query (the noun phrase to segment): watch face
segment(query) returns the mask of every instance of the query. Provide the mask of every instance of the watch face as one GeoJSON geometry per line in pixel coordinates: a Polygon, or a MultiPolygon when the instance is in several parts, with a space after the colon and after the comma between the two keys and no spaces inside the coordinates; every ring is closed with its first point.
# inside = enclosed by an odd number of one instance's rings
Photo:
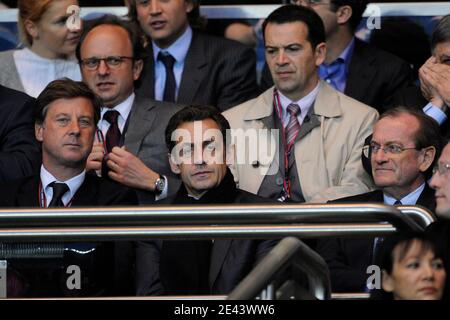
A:
{"type": "Polygon", "coordinates": [[[165,184],[165,180],[162,178],[160,178],[156,181],[155,186],[156,184],[156,189],[160,192],[162,192],[164,189],[165,184]]]}

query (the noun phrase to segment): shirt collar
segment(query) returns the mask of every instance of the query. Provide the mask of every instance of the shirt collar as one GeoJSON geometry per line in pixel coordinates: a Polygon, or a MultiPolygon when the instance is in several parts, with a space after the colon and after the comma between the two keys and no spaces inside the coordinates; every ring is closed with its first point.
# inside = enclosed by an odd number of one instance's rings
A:
{"type": "Polygon", "coordinates": [[[53,195],[53,189],[48,185],[54,181],[64,183],[69,187],[70,196],[69,194],[68,199],[72,199],[75,194],[83,182],[84,182],[86,171],[84,170],[78,175],[69,179],[65,181],[60,181],[53,176],[43,165],[41,165],[40,176],[42,187],[47,198],[52,198],[47,195],[53,195]]]}
{"type": "MultiPolygon", "coordinates": [[[[417,202],[421,194],[425,187],[425,183],[422,183],[419,187],[412,192],[408,194],[399,201],[404,205],[415,205],[417,202]]],[[[387,194],[383,193],[384,204],[392,205],[398,200],[394,198],[387,195],[387,194]]]]}
{"type": "Polygon", "coordinates": [[[113,108],[103,107],[101,111],[101,119],[103,119],[104,114],[108,111],[113,110],[118,111],[123,120],[126,120],[128,117],[135,99],[135,93],[133,92],[129,97],[119,104],[113,108]]]}
{"type": "Polygon", "coordinates": [[[300,117],[301,117],[301,121],[299,122],[302,122],[306,115],[307,115],[317,96],[319,91],[319,86],[320,82],[318,82],[318,83],[314,89],[304,97],[297,101],[292,101],[281,93],[282,92],[278,91],[282,108],[283,115],[283,119],[288,116],[287,108],[289,104],[293,103],[298,104],[301,110],[300,117]]]}
{"type": "Polygon", "coordinates": [[[154,41],[152,41],[153,53],[154,57],[154,61],[157,61],[157,58],[160,51],[167,52],[171,54],[175,59],[177,63],[184,63],[184,62],[192,40],[193,34],[192,27],[188,26],[183,34],[171,45],[168,48],[162,49],[156,45],[154,41]]]}

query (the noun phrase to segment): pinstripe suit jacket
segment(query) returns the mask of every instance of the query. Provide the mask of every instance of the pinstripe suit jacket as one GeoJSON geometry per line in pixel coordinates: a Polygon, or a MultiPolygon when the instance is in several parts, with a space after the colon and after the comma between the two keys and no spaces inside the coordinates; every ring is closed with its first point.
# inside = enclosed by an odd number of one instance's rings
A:
{"type": "MultiPolygon", "coordinates": [[[[225,110],[250,99],[256,96],[258,92],[256,80],[256,55],[252,49],[237,42],[200,33],[194,31],[192,41],[186,57],[177,99],[177,103],[215,106],[221,110],[225,110]]],[[[149,98],[154,99],[154,60],[152,46],[148,45],[148,55],[137,91],[138,95],[149,98]]]]}
{"type": "MultiPolygon", "coordinates": [[[[181,106],[171,103],[162,102],[136,96],[128,120],[128,127],[125,134],[124,144],[128,151],[132,153],[142,160],[147,167],[158,173],[167,177],[169,182],[169,194],[175,193],[180,186],[180,180],[171,172],[168,160],[168,151],[165,142],[165,130],[170,118],[181,109],[181,106]]],[[[139,203],[152,203],[154,199],[154,194],[146,191],[138,190],[139,203]]]]}

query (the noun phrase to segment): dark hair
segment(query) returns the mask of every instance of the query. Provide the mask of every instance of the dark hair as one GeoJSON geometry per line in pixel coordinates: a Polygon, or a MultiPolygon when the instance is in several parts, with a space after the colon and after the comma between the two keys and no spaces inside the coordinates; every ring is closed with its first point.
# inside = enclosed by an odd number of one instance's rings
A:
{"type": "MultiPolygon", "coordinates": [[[[402,232],[397,234],[387,237],[382,243],[375,257],[375,264],[383,271],[390,275],[392,272],[396,257],[399,261],[403,260],[415,241],[419,241],[421,248],[420,255],[430,250],[434,253],[435,258],[443,258],[442,252],[432,238],[427,233],[411,232],[402,232]],[[398,256],[394,257],[397,248],[398,256]]],[[[393,293],[387,292],[382,288],[372,290],[370,298],[377,300],[393,300],[393,293]]]]}
{"type": "Polygon", "coordinates": [[[409,108],[400,106],[395,108],[390,109],[382,114],[379,119],[380,120],[384,118],[391,117],[397,117],[403,114],[407,114],[412,116],[416,118],[419,123],[419,127],[416,132],[414,137],[416,148],[420,149],[432,146],[436,149],[436,154],[432,164],[425,173],[425,178],[430,178],[432,174],[432,170],[439,157],[441,152],[443,148],[443,139],[441,134],[439,125],[436,120],[425,114],[422,110],[409,108]]]}
{"type": "Polygon", "coordinates": [[[449,42],[450,42],[450,15],[446,15],[439,21],[432,34],[431,41],[431,50],[434,51],[436,46],[440,43],[449,42]]]}
{"type": "Polygon", "coordinates": [[[87,35],[95,28],[101,25],[108,25],[117,26],[127,31],[132,48],[133,52],[133,56],[135,60],[145,59],[145,49],[144,49],[142,40],[141,31],[132,23],[128,21],[124,20],[117,16],[108,14],[95,19],[90,20],[85,23],[83,31],[79,42],[76,48],[76,56],[79,62],[81,61],[81,47],[87,35]]]}
{"type": "Polygon", "coordinates": [[[308,35],[307,39],[311,44],[313,51],[320,43],[325,42],[325,31],[323,22],[319,15],[313,10],[307,7],[295,5],[286,5],[280,7],[271,13],[266,19],[263,24],[263,36],[265,42],[265,32],[266,28],[269,23],[277,24],[281,24],[297,22],[301,22],[305,23],[308,29],[308,35]]]}
{"type": "MultiPolygon", "coordinates": [[[[193,29],[203,29],[206,24],[206,19],[200,15],[200,0],[184,0],[193,3],[193,8],[187,15],[188,20],[190,25],[193,29]]],[[[137,18],[136,0],[125,0],[128,10],[127,16],[134,24],[139,25],[137,18]]]]}
{"type": "Polygon", "coordinates": [[[230,127],[229,123],[226,119],[220,112],[217,108],[210,106],[205,106],[191,105],[184,108],[173,115],[169,121],[165,131],[165,138],[167,147],[169,152],[175,147],[176,143],[175,141],[172,141],[172,133],[183,123],[190,122],[199,121],[207,119],[211,119],[216,122],[222,134],[224,144],[225,146],[227,141],[231,141],[227,137],[230,127]]]}
{"type": "Polygon", "coordinates": [[[367,7],[367,5],[369,1],[365,0],[331,0],[331,7],[332,11],[336,12],[339,8],[339,7],[346,6],[350,6],[352,9],[352,15],[349,21],[350,26],[353,32],[354,31],[355,31],[362,19],[363,14],[367,7]]]}
{"type": "Polygon", "coordinates": [[[100,112],[102,105],[102,101],[85,83],[76,81],[67,78],[63,78],[50,82],[37,98],[35,102],[34,113],[34,119],[36,124],[42,124],[44,121],[50,104],[59,99],[71,99],[81,97],[85,98],[91,101],[94,113],[94,123],[96,125],[100,118],[100,112]]]}

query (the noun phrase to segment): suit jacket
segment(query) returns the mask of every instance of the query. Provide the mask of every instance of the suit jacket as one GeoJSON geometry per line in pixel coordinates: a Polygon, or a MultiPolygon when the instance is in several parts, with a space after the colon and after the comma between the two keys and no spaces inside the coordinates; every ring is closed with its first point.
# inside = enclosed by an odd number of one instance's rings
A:
{"type": "MultiPolygon", "coordinates": [[[[125,134],[124,143],[128,151],[132,153],[142,160],[146,166],[158,173],[167,177],[169,185],[169,195],[174,194],[181,184],[178,177],[174,175],[170,169],[168,158],[168,150],[165,141],[165,129],[171,117],[182,108],[180,105],[152,100],[136,95],[128,120],[128,127],[125,134]]],[[[139,201],[141,204],[152,203],[154,199],[154,193],[138,190],[139,201]]]]}
{"type": "MultiPolygon", "coordinates": [[[[374,259],[373,254],[374,237],[370,238],[350,239],[345,238],[323,239],[319,240],[317,244],[317,252],[322,255],[329,267],[333,292],[351,292],[364,291],[367,279],[369,275],[366,272],[367,267],[372,264],[374,259]]],[[[372,192],[333,201],[337,203],[355,203],[359,202],[364,203],[384,203],[382,190],[377,190],[372,192]]],[[[434,211],[436,205],[434,195],[434,191],[425,183],[425,188],[416,203],[432,211],[434,211]]]]}
{"type": "MultiPolygon", "coordinates": [[[[72,199],[71,207],[82,207],[120,205],[137,205],[137,199],[135,191],[124,186],[109,179],[103,179],[91,174],[86,174],[85,180],[72,199]]],[[[21,207],[26,207],[31,208],[36,207],[40,207],[40,199],[38,194],[40,177],[36,175],[16,180],[0,186],[0,207],[8,207],[12,208],[21,207]]]]}
{"type": "MultiPolygon", "coordinates": [[[[211,105],[224,110],[243,102],[256,96],[258,91],[256,79],[256,55],[252,49],[237,42],[200,33],[194,31],[192,40],[185,61],[178,94],[177,102],[183,104],[211,105]]],[[[148,57],[145,61],[145,65],[138,88],[137,93],[148,98],[154,99],[154,59],[152,45],[148,45],[148,57]]]]}
{"type": "Polygon", "coordinates": [[[34,126],[33,115],[34,99],[21,92],[9,89],[0,85],[0,182],[3,183],[30,175],[37,172],[41,162],[40,146],[34,135],[34,126]]]}
{"type": "MultiPolygon", "coordinates": [[[[422,100],[419,95],[413,102],[410,97],[405,97],[404,89],[414,87],[412,69],[406,62],[394,55],[378,48],[365,42],[355,38],[355,44],[349,67],[345,90],[344,94],[376,109],[381,113],[391,108],[401,104],[406,100],[409,105],[417,106],[422,100]]],[[[266,64],[263,72],[261,88],[264,89],[274,84],[266,64]]]]}
{"type": "MultiPolygon", "coordinates": [[[[303,196],[306,202],[322,202],[370,191],[373,187],[372,181],[361,165],[361,152],[364,140],[371,133],[373,125],[377,118],[378,114],[375,110],[339,93],[321,80],[319,93],[313,106],[313,114],[318,117],[320,124],[305,136],[295,142],[295,155],[296,167],[303,196]]],[[[271,129],[266,124],[273,115],[273,87],[256,98],[226,111],[224,115],[230,123],[232,129],[232,135],[241,140],[236,140],[236,158],[233,173],[240,189],[257,194],[266,174],[274,174],[268,171],[274,161],[278,161],[278,139],[275,134],[279,131],[272,130],[267,135],[267,129],[271,129]],[[256,135],[258,140],[247,146],[239,136],[243,132],[235,129],[243,129],[246,134],[250,134],[255,129],[259,130],[256,135]],[[254,151],[247,149],[257,144],[259,148],[254,151]]]]}
{"type": "MultiPolygon", "coordinates": [[[[446,271],[447,275],[450,275],[450,220],[446,217],[440,217],[437,221],[431,224],[427,227],[426,232],[434,241],[435,246],[436,245],[441,257],[443,258],[446,271]]],[[[447,276],[446,283],[444,291],[443,300],[450,300],[450,277],[447,276]]]]}
{"type": "Polygon", "coordinates": [[[7,50],[9,51],[0,52],[0,67],[2,71],[0,74],[0,85],[22,92],[26,92],[25,91],[16,66],[13,54],[14,54],[15,50],[7,50]]]}
{"type": "MultiPolygon", "coordinates": [[[[91,283],[82,286],[80,295],[97,295],[102,293],[109,295],[126,295],[132,293],[133,273],[134,252],[131,242],[107,242],[96,250],[99,255],[107,254],[92,265],[88,263],[86,269],[82,270],[84,276],[92,273],[99,275],[95,279],[89,278],[94,283],[98,283],[100,287],[96,286],[90,287],[91,283]]],[[[100,178],[92,174],[86,174],[84,181],[72,199],[71,207],[116,206],[137,205],[137,196],[133,190],[111,180],[100,178]]],[[[40,177],[37,175],[14,181],[0,186],[0,207],[21,208],[27,208],[40,207],[40,197],[38,193],[40,177]]],[[[56,289],[48,292],[41,288],[32,288],[32,294],[40,296],[65,294],[56,289]]],[[[81,256],[75,257],[74,264],[83,264],[88,257],[81,256]]],[[[68,252],[64,259],[74,259],[68,252]]]]}
{"type": "MultiPolygon", "coordinates": [[[[276,240],[265,240],[216,239],[212,245],[211,255],[209,261],[208,292],[200,292],[190,286],[197,286],[201,277],[197,268],[187,261],[193,257],[197,257],[195,249],[191,250],[189,244],[185,245],[186,240],[178,244],[171,241],[170,247],[165,246],[168,241],[158,240],[138,243],[136,251],[136,286],[138,295],[183,294],[228,294],[276,244],[276,240]],[[185,263],[182,268],[176,264],[185,263]],[[169,261],[174,261],[173,265],[169,261]]],[[[237,189],[232,202],[236,204],[272,202],[268,200],[237,189]]],[[[162,200],[168,203],[174,203],[175,198],[162,200]]],[[[228,194],[234,194],[233,190],[229,190],[228,194]]],[[[231,173],[229,173],[231,181],[233,179],[231,173]]],[[[195,259],[194,263],[199,262],[195,259]]]]}

